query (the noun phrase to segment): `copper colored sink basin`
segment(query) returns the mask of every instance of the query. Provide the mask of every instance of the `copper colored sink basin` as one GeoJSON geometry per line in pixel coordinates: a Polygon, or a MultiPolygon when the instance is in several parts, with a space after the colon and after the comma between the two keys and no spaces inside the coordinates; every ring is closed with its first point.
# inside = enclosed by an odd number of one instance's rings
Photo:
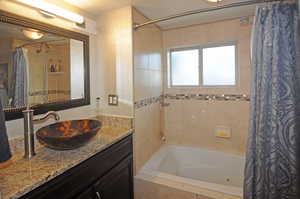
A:
{"type": "Polygon", "coordinates": [[[97,120],[70,120],[72,121],[67,121],[55,123],[42,128],[37,131],[36,136],[40,143],[47,147],[57,150],[69,150],[81,147],[94,137],[101,128],[101,122],[97,120]]]}

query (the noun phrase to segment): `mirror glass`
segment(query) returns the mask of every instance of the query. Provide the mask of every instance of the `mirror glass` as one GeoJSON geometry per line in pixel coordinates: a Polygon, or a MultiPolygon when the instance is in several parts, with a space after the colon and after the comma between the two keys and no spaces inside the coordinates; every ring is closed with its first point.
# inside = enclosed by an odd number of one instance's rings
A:
{"type": "Polygon", "coordinates": [[[84,45],[83,41],[71,39],[48,33],[37,31],[39,30],[24,28],[25,27],[0,22],[0,97],[2,105],[5,109],[9,109],[23,107],[28,104],[32,106],[49,103],[69,101],[75,99],[81,99],[85,97],[84,88],[84,45]]]}

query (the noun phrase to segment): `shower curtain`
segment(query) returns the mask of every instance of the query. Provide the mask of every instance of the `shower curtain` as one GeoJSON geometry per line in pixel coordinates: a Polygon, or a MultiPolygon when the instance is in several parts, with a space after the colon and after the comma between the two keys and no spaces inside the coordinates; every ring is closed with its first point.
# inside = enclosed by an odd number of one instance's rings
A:
{"type": "Polygon", "coordinates": [[[10,98],[12,99],[11,105],[14,107],[26,106],[27,105],[28,95],[28,81],[29,77],[28,72],[28,62],[26,49],[22,48],[16,48],[16,50],[13,54],[12,63],[13,67],[12,76],[12,83],[11,87],[12,89],[10,94],[10,98]]]}
{"type": "Polygon", "coordinates": [[[246,161],[244,189],[244,199],[300,199],[300,89],[300,69],[299,46],[300,48],[299,36],[298,13],[296,4],[282,3],[257,7],[254,29],[252,59],[253,69],[250,128],[246,161]]]}

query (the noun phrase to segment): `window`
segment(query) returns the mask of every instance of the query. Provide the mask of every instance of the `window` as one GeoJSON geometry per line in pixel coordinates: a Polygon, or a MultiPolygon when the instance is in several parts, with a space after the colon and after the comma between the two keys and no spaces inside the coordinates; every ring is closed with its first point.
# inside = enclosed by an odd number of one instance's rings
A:
{"type": "Polygon", "coordinates": [[[228,85],[232,86],[235,85],[235,74],[236,70],[235,67],[236,63],[235,52],[235,47],[236,46],[233,45],[229,46],[213,47],[207,48],[203,48],[202,52],[203,60],[203,85],[207,86],[222,85],[228,85]]]}
{"type": "Polygon", "coordinates": [[[232,86],[236,85],[236,45],[232,43],[233,44],[221,45],[217,45],[206,47],[201,46],[197,47],[180,49],[175,49],[170,51],[170,83],[172,87],[181,86],[232,86]]]}
{"type": "Polygon", "coordinates": [[[191,50],[187,50],[175,51],[171,52],[171,58],[172,68],[171,72],[172,78],[172,85],[175,86],[194,86],[199,85],[199,73],[199,50],[197,49],[189,49],[191,50]]]}

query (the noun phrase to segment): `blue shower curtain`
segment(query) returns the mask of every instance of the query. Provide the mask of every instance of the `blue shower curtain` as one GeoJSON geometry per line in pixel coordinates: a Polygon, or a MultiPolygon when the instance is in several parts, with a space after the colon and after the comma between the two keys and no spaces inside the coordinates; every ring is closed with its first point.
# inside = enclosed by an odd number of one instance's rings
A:
{"type": "Polygon", "coordinates": [[[13,54],[12,62],[13,67],[12,78],[12,89],[10,94],[10,98],[12,99],[11,105],[14,107],[26,106],[27,105],[28,95],[28,76],[27,72],[28,68],[28,63],[26,54],[25,49],[21,48],[17,48],[15,52],[13,54]]]}
{"type": "Polygon", "coordinates": [[[246,160],[244,190],[244,199],[300,199],[300,79],[299,36],[298,13],[296,4],[282,3],[259,7],[256,14],[254,30],[252,57],[253,70],[251,106],[250,132],[248,143],[248,148],[246,160]]]}

